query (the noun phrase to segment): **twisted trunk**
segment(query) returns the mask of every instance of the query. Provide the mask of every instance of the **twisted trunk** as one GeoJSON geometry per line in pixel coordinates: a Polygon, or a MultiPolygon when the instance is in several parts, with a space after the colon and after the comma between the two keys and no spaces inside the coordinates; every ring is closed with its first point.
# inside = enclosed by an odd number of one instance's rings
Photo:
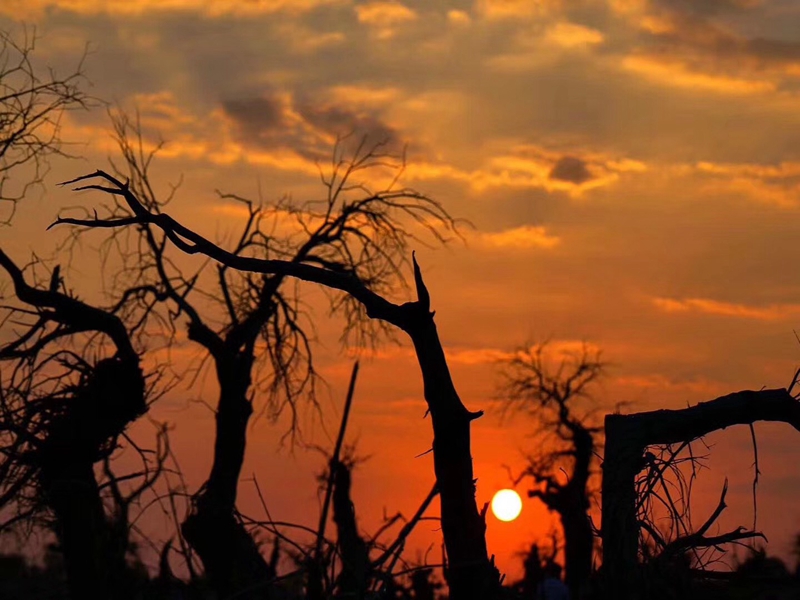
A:
{"type": "Polygon", "coordinates": [[[127,515],[124,511],[117,521],[107,517],[93,465],[112,451],[114,442],[127,426],[145,411],[144,396],[144,380],[136,358],[127,359],[106,359],[96,364],[87,378],[78,387],[68,409],[54,424],[36,457],[40,469],[39,480],[43,500],[55,517],[54,529],[63,553],[71,598],[77,599],[102,600],[109,598],[129,599],[134,597],[134,591],[128,581],[129,570],[125,561],[129,546],[127,515]]]}

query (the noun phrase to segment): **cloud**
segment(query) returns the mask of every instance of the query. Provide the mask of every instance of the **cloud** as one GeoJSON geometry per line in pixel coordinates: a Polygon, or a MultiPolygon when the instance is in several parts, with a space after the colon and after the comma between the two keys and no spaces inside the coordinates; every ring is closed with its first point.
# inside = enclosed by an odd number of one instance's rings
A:
{"type": "Polygon", "coordinates": [[[453,25],[460,27],[467,26],[471,24],[472,20],[470,16],[466,11],[458,10],[453,9],[448,11],[447,16],[448,22],[453,25]]]}
{"type": "Polygon", "coordinates": [[[453,364],[468,365],[493,364],[511,358],[513,353],[493,348],[451,348],[445,347],[445,354],[449,363],[453,364]]]}
{"type": "Polygon", "coordinates": [[[562,4],[560,0],[541,0],[537,1],[527,0],[477,0],[475,8],[476,13],[486,19],[490,20],[525,19],[541,18],[546,16],[559,9],[562,4]]]}
{"type": "Polygon", "coordinates": [[[276,26],[275,30],[289,51],[295,54],[302,55],[312,54],[322,50],[343,44],[346,40],[346,34],[341,31],[318,31],[307,26],[298,20],[286,19],[276,26]]]}
{"type": "MultiPolygon", "coordinates": [[[[498,348],[486,347],[471,348],[446,346],[444,350],[448,362],[452,364],[469,365],[492,364],[509,360],[521,354],[519,350],[503,350],[498,348]]],[[[546,359],[556,362],[582,353],[584,349],[591,353],[597,352],[602,349],[591,343],[583,341],[570,339],[556,339],[547,342],[546,359]]]]}
{"type": "MultiPolygon", "coordinates": [[[[236,140],[255,149],[267,150],[280,149],[291,150],[312,160],[328,158],[333,145],[338,139],[347,137],[346,148],[364,141],[367,147],[385,141],[392,148],[392,144],[399,147],[399,133],[380,118],[376,109],[366,106],[360,107],[342,104],[346,99],[346,90],[341,89],[332,95],[337,101],[328,101],[321,95],[314,98],[296,98],[287,92],[224,100],[221,104],[224,115],[230,122],[230,126],[236,140]]],[[[363,105],[367,94],[363,93],[359,99],[363,105]]]]}
{"type": "Polygon", "coordinates": [[[375,85],[354,85],[336,85],[331,87],[326,91],[325,95],[328,100],[336,104],[347,104],[358,107],[374,109],[379,108],[383,108],[399,99],[401,95],[401,90],[397,87],[383,87],[375,85]]]}
{"type": "Polygon", "coordinates": [[[550,179],[570,182],[579,185],[593,178],[593,177],[587,166],[586,162],[579,158],[572,156],[564,156],[557,161],[548,175],[550,179]]]}
{"type": "Polygon", "coordinates": [[[137,16],[149,13],[162,12],[195,12],[210,16],[219,16],[223,15],[244,16],[278,13],[300,14],[312,11],[320,7],[347,3],[347,0],[253,0],[246,2],[232,2],[227,0],[45,0],[8,0],[0,4],[0,12],[16,18],[36,18],[51,10],[67,11],[83,15],[104,14],[119,16],[137,16]]]}
{"type": "Polygon", "coordinates": [[[477,240],[480,244],[488,247],[502,249],[530,249],[535,248],[552,249],[561,243],[561,238],[548,233],[545,227],[524,225],[519,227],[493,232],[477,233],[477,240]]]}
{"type": "Polygon", "coordinates": [[[249,98],[229,99],[221,102],[223,112],[232,122],[239,138],[250,143],[266,146],[275,145],[268,139],[277,138],[287,125],[282,104],[277,97],[258,96],[249,98]]]}
{"type": "Polygon", "coordinates": [[[769,321],[783,320],[797,317],[800,313],[800,304],[774,304],[763,307],[724,302],[701,298],[692,298],[679,300],[668,298],[657,297],[652,299],[653,306],[666,313],[697,313],[718,316],[769,321]]]}
{"type": "Polygon", "coordinates": [[[352,141],[357,144],[364,140],[367,146],[385,142],[391,145],[399,140],[398,132],[374,113],[353,110],[352,108],[335,105],[318,104],[310,101],[302,101],[295,106],[298,113],[306,123],[319,132],[324,132],[331,141],[342,136],[351,135],[352,141]]]}
{"type": "Polygon", "coordinates": [[[683,62],[669,58],[664,59],[642,56],[628,56],[622,60],[621,65],[623,69],[641,75],[652,82],[664,85],[690,89],[699,91],[704,90],[723,94],[742,95],[764,94],[775,91],[777,87],[774,82],[761,79],[754,79],[706,73],[693,70],[683,62]]]}
{"type": "Polygon", "coordinates": [[[380,39],[387,39],[392,37],[395,33],[397,26],[411,22],[417,19],[418,13],[401,3],[393,0],[371,2],[355,6],[356,15],[359,22],[372,28],[376,36],[380,39]]]}
{"type": "Polygon", "coordinates": [[[621,376],[614,377],[610,382],[624,388],[636,388],[648,390],[656,390],[660,393],[680,392],[684,393],[703,394],[709,397],[713,397],[730,390],[730,384],[705,378],[685,378],[671,377],[661,374],[654,373],[650,374],[621,376]]]}
{"type": "Polygon", "coordinates": [[[585,51],[601,44],[605,41],[605,35],[600,31],[587,26],[566,21],[556,21],[545,26],[537,20],[534,24],[519,28],[514,35],[508,36],[511,43],[500,45],[501,51],[483,61],[490,70],[502,72],[517,72],[537,70],[558,65],[560,61],[566,54],[585,51]]]}
{"type": "Polygon", "coordinates": [[[707,0],[703,2],[660,0],[639,6],[628,15],[629,21],[642,31],[641,43],[628,54],[624,68],[638,71],[662,82],[684,87],[693,86],[729,93],[752,93],[770,91],[786,86],[791,80],[800,76],[800,41],[750,35],[717,18],[719,14],[741,12],[755,7],[760,3],[749,0],[707,0]]]}
{"type": "Polygon", "coordinates": [[[774,165],[750,163],[715,163],[707,161],[701,161],[693,165],[689,165],[687,169],[698,174],[709,182],[706,186],[706,190],[718,194],[742,195],[757,202],[785,209],[797,209],[800,205],[800,163],[787,161],[774,165]]]}
{"type": "Polygon", "coordinates": [[[522,145],[513,149],[512,153],[490,156],[478,169],[464,170],[454,165],[422,161],[409,163],[405,175],[408,180],[450,179],[466,183],[478,193],[493,188],[543,189],[549,192],[562,192],[576,197],[593,189],[610,185],[618,180],[623,174],[643,172],[648,168],[640,161],[624,158],[612,158],[599,153],[587,153],[582,157],[571,154],[564,155],[535,145],[522,145]]]}
{"type": "Polygon", "coordinates": [[[602,32],[582,25],[566,22],[560,22],[553,25],[546,30],[544,36],[544,41],[550,44],[566,48],[580,48],[600,44],[604,41],[605,37],[602,32]]]}
{"type": "Polygon", "coordinates": [[[653,0],[652,4],[658,7],[696,14],[703,15],[710,15],[729,12],[736,12],[755,8],[764,3],[763,0],[653,0]]]}

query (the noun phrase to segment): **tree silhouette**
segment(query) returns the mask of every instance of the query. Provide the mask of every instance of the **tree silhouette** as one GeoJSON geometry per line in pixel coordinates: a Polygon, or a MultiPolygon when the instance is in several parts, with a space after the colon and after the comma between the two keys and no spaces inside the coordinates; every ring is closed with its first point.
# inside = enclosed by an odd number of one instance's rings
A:
{"type": "MultiPolygon", "coordinates": [[[[94,228],[117,228],[135,225],[141,229],[160,229],[172,244],[185,253],[205,255],[219,263],[222,268],[264,276],[268,282],[293,278],[321,285],[335,292],[333,302],[348,317],[360,320],[364,317],[396,326],[411,337],[423,376],[425,398],[431,415],[434,433],[433,448],[434,468],[441,499],[442,526],[448,559],[448,578],[451,598],[495,598],[499,592],[499,575],[488,555],[485,538],[485,514],[488,504],[479,512],[476,503],[470,439],[470,423],[483,413],[468,411],[459,398],[452,381],[430,308],[430,297],[417,262],[412,260],[417,300],[400,304],[393,303],[380,293],[386,289],[385,276],[399,271],[397,262],[386,262],[386,250],[408,241],[408,236],[398,237],[384,228],[392,211],[398,211],[437,233],[429,219],[442,214],[439,206],[426,198],[423,205],[408,203],[408,191],[390,189],[384,192],[373,192],[364,184],[348,189],[340,176],[328,180],[332,191],[357,191],[364,194],[361,200],[351,200],[335,195],[341,203],[340,218],[329,221],[336,207],[327,200],[325,210],[317,214],[325,220],[320,229],[311,230],[326,239],[338,232],[345,233],[366,250],[355,256],[376,257],[363,263],[336,260],[350,256],[349,245],[343,244],[331,254],[312,252],[298,258],[255,256],[236,250],[226,250],[139,199],[128,183],[101,170],[66,183],[79,185],[76,189],[98,189],[120,199],[130,213],[127,217],[60,218],[55,222],[94,228]],[[381,209],[348,227],[346,218],[356,210],[375,206],[381,209]]],[[[364,166],[363,160],[345,163],[344,174],[356,172],[364,166]]],[[[342,163],[335,161],[334,175],[342,163]]]]}
{"type": "Polygon", "coordinates": [[[66,289],[57,266],[44,286],[28,283],[22,270],[0,249],[0,265],[11,278],[17,302],[7,307],[3,324],[15,327],[17,335],[0,349],[0,507],[16,513],[3,523],[2,529],[39,517],[54,531],[63,555],[71,596],[75,598],[132,598],[133,590],[126,582],[130,573],[126,561],[131,550],[128,513],[129,505],[154,484],[163,464],[164,452],[158,453],[155,468],[124,477],[130,484],[123,490],[119,478],[112,474],[107,461],[129,425],[147,411],[146,399],[153,387],[145,381],[129,332],[115,308],[101,309],[82,302],[66,289]],[[99,480],[95,466],[105,464],[106,481],[99,480]],[[109,514],[103,504],[106,492],[114,506],[109,514]]]}
{"type": "Polygon", "coordinates": [[[711,432],[738,424],[752,425],[756,421],[785,422],[800,431],[800,402],[790,394],[794,384],[788,389],[745,390],[679,410],[659,410],[626,415],[610,414],[605,417],[605,453],[603,465],[602,500],[603,577],[606,596],[628,600],[648,597],[646,582],[637,560],[640,553],[641,528],[645,528],[659,548],[661,560],[684,556],[694,548],[714,547],[722,544],[761,535],[741,527],[719,535],[708,535],[708,530],[724,509],[727,484],[723,489],[718,506],[704,523],[695,530],[684,527],[673,540],[662,540],[658,530],[639,516],[645,499],[641,496],[653,490],[647,479],[659,481],[663,472],[686,444],[711,432]],[[668,455],[665,461],[646,450],[652,446],[664,446],[668,455]],[[645,479],[637,495],[637,478],[644,470],[645,479]]]}
{"type": "MultiPolygon", "coordinates": [[[[271,416],[276,417],[287,407],[296,425],[296,402],[304,393],[313,396],[316,377],[312,359],[311,324],[300,308],[299,289],[287,272],[262,273],[242,272],[223,263],[216,270],[214,299],[225,313],[221,326],[213,328],[196,301],[203,274],[182,275],[166,244],[173,236],[154,222],[141,222],[137,232],[141,241],[130,245],[137,250],[124,258],[133,279],[125,282],[125,286],[152,286],[174,306],[174,314],[187,317],[189,339],[203,346],[212,358],[220,387],[213,466],[208,479],[193,500],[193,512],[183,525],[183,535],[197,552],[220,594],[239,593],[248,588],[255,595],[263,593],[259,588],[274,575],[235,516],[236,491],[246,445],[246,427],[252,413],[253,388],[269,393],[271,416]]],[[[271,206],[260,205],[234,194],[220,194],[223,198],[241,203],[247,219],[230,256],[247,261],[278,261],[296,268],[335,274],[386,294],[404,286],[403,267],[407,264],[408,244],[425,232],[439,243],[455,231],[456,221],[435,201],[414,190],[396,185],[403,166],[382,144],[367,145],[366,140],[345,139],[335,149],[331,167],[321,173],[325,193],[321,200],[298,204],[286,198],[271,206]],[[367,184],[383,171],[391,174],[387,187],[375,190],[367,184]],[[288,219],[297,229],[282,237],[275,230],[288,219]]],[[[147,173],[155,152],[145,150],[140,128],[122,115],[114,123],[125,163],[111,179],[118,182],[138,204],[117,193],[102,218],[60,217],[57,222],[98,227],[116,227],[138,221],[140,208],[155,216],[170,218],[161,211],[172,195],[159,202],[147,173]]],[[[386,326],[369,320],[363,308],[351,296],[331,295],[330,310],[345,317],[345,339],[358,345],[373,343],[386,326]]],[[[204,289],[200,298],[204,301],[211,295],[204,289]]]]}
{"type": "Polygon", "coordinates": [[[87,108],[92,100],[80,89],[85,80],[81,63],[70,75],[60,76],[51,70],[38,69],[33,65],[36,39],[35,30],[24,28],[18,36],[9,31],[0,31],[0,209],[0,226],[9,224],[14,214],[17,202],[25,196],[31,186],[41,183],[47,170],[47,158],[53,155],[66,156],[61,141],[61,119],[65,111],[87,108]]]}
{"type": "Polygon", "coordinates": [[[583,597],[592,572],[593,530],[589,515],[591,489],[589,484],[602,428],[592,424],[593,407],[587,405],[591,386],[602,373],[604,367],[599,351],[593,352],[584,344],[580,351],[561,358],[554,370],[546,342],[518,350],[505,363],[505,380],[500,393],[504,413],[524,413],[539,422],[540,434],[537,438],[538,454],[527,456],[528,465],[514,483],[530,478],[536,486],[527,493],[529,497],[538,499],[559,516],[564,536],[566,582],[575,598],[583,597]]]}

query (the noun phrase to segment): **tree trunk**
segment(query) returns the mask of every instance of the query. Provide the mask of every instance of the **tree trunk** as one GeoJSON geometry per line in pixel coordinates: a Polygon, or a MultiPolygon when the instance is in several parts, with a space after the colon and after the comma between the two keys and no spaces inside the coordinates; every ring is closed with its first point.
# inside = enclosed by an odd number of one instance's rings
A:
{"type": "Polygon", "coordinates": [[[126,360],[116,358],[99,361],[76,389],[69,403],[69,410],[54,422],[36,458],[40,471],[39,482],[45,503],[55,516],[55,531],[63,552],[71,598],[104,600],[108,598],[132,599],[135,593],[127,581],[128,522],[112,523],[106,515],[101,494],[94,471],[94,465],[113,449],[111,445],[130,423],[145,411],[143,376],[135,356],[126,360]]]}
{"type": "MultiPolygon", "coordinates": [[[[469,413],[461,402],[454,388],[430,309],[430,297],[416,259],[412,257],[418,300],[400,305],[394,304],[367,287],[354,271],[324,268],[317,265],[278,259],[265,259],[228,252],[197,233],[179,223],[166,213],[153,214],[131,193],[127,185],[101,170],[65,183],[74,183],[95,177],[101,177],[112,184],[124,198],[140,223],[151,224],[162,229],[178,248],[189,254],[203,254],[229,267],[240,271],[293,277],[344,292],[364,306],[368,317],[385,321],[405,331],[412,339],[422,372],[426,400],[432,416],[434,435],[433,447],[434,467],[441,498],[442,527],[449,563],[450,600],[493,600],[500,592],[499,573],[488,556],[485,535],[485,513],[479,513],[475,501],[475,488],[470,447],[470,422],[483,413],[469,413]]],[[[76,220],[58,219],[59,223],[88,224],[76,220]]]]}
{"type": "Polygon", "coordinates": [[[351,479],[350,469],[339,461],[331,461],[330,468],[334,470],[333,507],[333,516],[337,529],[337,539],[342,565],[342,569],[338,579],[338,595],[343,598],[358,600],[363,600],[367,591],[369,561],[367,545],[358,533],[354,506],[350,497],[351,479]]]}
{"type": "Polygon", "coordinates": [[[592,570],[593,539],[593,533],[586,510],[579,506],[564,511],[561,515],[562,528],[564,533],[565,553],[565,583],[569,587],[573,600],[580,600],[585,597],[592,570]]]}
{"type": "Polygon", "coordinates": [[[262,600],[269,597],[271,580],[275,575],[275,571],[262,556],[254,540],[235,516],[237,488],[246,448],[246,429],[253,409],[246,395],[250,385],[250,371],[253,356],[237,354],[232,357],[216,358],[218,379],[221,387],[216,417],[216,430],[213,463],[209,478],[194,499],[193,513],[182,524],[181,530],[186,540],[200,558],[213,587],[221,599],[234,595],[241,600],[262,600]]]}
{"type": "Polygon", "coordinates": [[[496,598],[500,590],[499,573],[489,559],[485,537],[485,511],[479,514],[475,498],[475,484],[471,454],[470,423],[483,413],[470,413],[462,403],[454,387],[432,315],[424,305],[421,311],[415,311],[415,316],[406,330],[412,338],[423,377],[424,395],[430,411],[434,432],[433,447],[434,469],[440,494],[442,527],[448,560],[447,579],[452,600],[479,598],[489,600],[496,598]]]}
{"type": "Polygon", "coordinates": [[[678,443],[695,439],[714,431],[738,424],[751,424],[759,420],[785,422],[800,431],[800,404],[784,388],[758,391],[741,391],[681,410],[662,410],[626,415],[611,414],[606,416],[605,423],[606,442],[603,469],[602,499],[603,577],[606,597],[622,600],[636,600],[642,597],[642,588],[639,584],[638,550],[639,534],[636,511],[635,478],[643,466],[643,454],[647,446],[678,443]]]}
{"type": "Polygon", "coordinates": [[[63,555],[70,597],[77,600],[105,600],[109,598],[133,598],[132,591],[120,584],[125,571],[125,555],[115,545],[105,513],[91,462],[74,462],[67,459],[43,468],[41,480],[46,503],[53,512],[56,521],[55,530],[63,555]]]}

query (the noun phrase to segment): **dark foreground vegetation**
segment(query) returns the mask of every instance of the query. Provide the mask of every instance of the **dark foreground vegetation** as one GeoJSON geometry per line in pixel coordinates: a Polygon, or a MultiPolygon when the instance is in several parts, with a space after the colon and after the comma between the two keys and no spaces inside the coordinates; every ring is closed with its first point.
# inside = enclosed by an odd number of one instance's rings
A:
{"type": "MultiPolygon", "coordinates": [[[[53,237],[62,231],[62,252],[52,259],[25,261],[0,249],[0,267],[4,283],[0,346],[0,538],[40,548],[35,561],[5,551],[0,559],[0,598],[320,600],[338,598],[493,600],[569,594],[573,599],[797,598],[799,578],[780,561],[754,548],[761,533],[742,527],[721,533],[716,524],[725,507],[726,484],[716,508],[700,523],[691,522],[689,507],[696,455],[691,444],[718,429],[764,421],[784,422],[800,430],[797,374],[788,388],[736,392],[692,407],[621,415],[595,402],[591,388],[606,367],[597,352],[550,354],[546,344],[527,346],[506,363],[501,398],[507,411],[523,411],[547,442],[545,453],[533,454],[514,484],[531,483],[528,495],[558,515],[563,543],[530,548],[522,582],[506,581],[486,544],[486,507],[476,503],[471,426],[484,413],[470,410],[460,400],[434,320],[433,302],[412,249],[418,243],[441,245],[459,236],[460,223],[437,201],[400,183],[404,160],[383,141],[352,135],[341,139],[321,172],[321,197],[303,203],[287,198],[268,204],[228,192],[220,196],[242,206],[242,224],[234,241],[216,243],[168,214],[177,187],[159,193],[150,173],[158,147],[148,142],[136,119],[117,112],[111,123],[119,150],[110,167],[82,174],[64,185],[88,192],[83,206],[53,217],[53,237]],[[398,337],[414,347],[431,425],[432,489],[407,516],[389,517],[378,532],[364,533],[350,492],[358,457],[344,442],[358,369],[355,365],[335,445],[328,449],[320,482],[322,504],[316,527],[250,518],[237,510],[237,495],[252,417],[258,407],[273,424],[281,415],[290,417],[289,443],[301,443],[299,406],[316,402],[314,319],[303,299],[310,286],[326,291],[329,311],[343,322],[342,340],[360,347],[398,337]],[[152,406],[189,376],[152,357],[185,343],[202,353],[215,380],[213,461],[203,484],[189,490],[169,444],[169,427],[156,423],[150,440],[133,439],[130,427],[148,417],[152,406]],[[70,286],[69,254],[84,238],[101,249],[105,298],[92,302],[70,286]],[[409,536],[421,519],[435,519],[442,532],[441,559],[434,564],[414,564],[404,553],[409,536]],[[145,539],[136,523],[155,506],[172,521],[161,539],[145,539]],[[729,544],[749,544],[751,551],[732,571],[712,569],[729,544]],[[596,496],[603,506],[600,529],[590,518],[589,507],[596,496]],[[119,458],[124,453],[138,457],[139,469],[122,471],[119,458]],[[397,289],[407,289],[413,300],[395,302],[397,289]],[[158,561],[143,565],[145,550],[158,561]]],[[[48,158],[61,153],[58,123],[62,111],[88,109],[92,101],[80,91],[80,69],[65,78],[36,72],[30,60],[32,45],[5,35],[0,53],[0,194],[6,227],[29,188],[41,180],[48,158]]],[[[274,481],[257,488],[267,499],[274,481]]]]}

